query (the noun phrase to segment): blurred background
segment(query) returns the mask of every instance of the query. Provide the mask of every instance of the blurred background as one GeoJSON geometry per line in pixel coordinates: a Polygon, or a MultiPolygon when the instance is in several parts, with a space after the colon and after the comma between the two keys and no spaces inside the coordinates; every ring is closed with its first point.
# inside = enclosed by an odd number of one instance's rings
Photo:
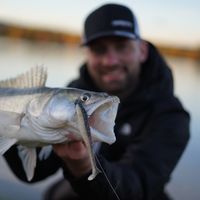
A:
{"type": "MultiPolygon", "coordinates": [[[[110,1],[96,0],[75,0],[71,1],[61,0],[36,0],[32,1],[18,0],[0,0],[0,79],[6,79],[26,71],[32,67],[43,64],[48,70],[48,78],[47,85],[53,87],[62,87],[67,83],[78,75],[78,70],[80,65],[84,60],[84,50],[80,48],[80,43],[82,31],[82,26],[85,18],[90,11],[99,6],[110,1]]],[[[138,19],[143,38],[150,41],[156,45],[164,56],[169,64],[174,74],[174,79],[175,93],[181,100],[185,107],[191,113],[191,138],[186,150],[175,170],[166,189],[175,200],[199,200],[200,196],[200,179],[199,175],[200,163],[200,105],[200,94],[199,90],[200,84],[200,28],[198,20],[200,19],[200,0],[176,0],[160,1],[156,0],[148,1],[117,0],[111,2],[121,3],[130,7],[135,13],[138,19]]],[[[55,180],[62,176],[61,171],[45,180],[35,184],[27,184],[23,183],[16,178],[9,169],[2,157],[0,157],[0,200],[12,200],[16,199],[27,200],[37,200],[41,199],[44,192],[55,180]]]]}

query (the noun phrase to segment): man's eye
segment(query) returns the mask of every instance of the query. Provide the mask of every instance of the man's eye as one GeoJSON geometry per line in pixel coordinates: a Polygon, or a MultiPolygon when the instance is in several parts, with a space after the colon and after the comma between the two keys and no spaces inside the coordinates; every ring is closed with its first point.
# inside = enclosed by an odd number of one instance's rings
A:
{"type": "Polygon", "coordinates": [[[115,48],[117,51],[122,51],[126,50],[127,46],[127,45],[123,43],[120,43],[116,45],[115,48]]]}
{"type": "Polygon", "coordinates": [[[99,54],[100,55],[105,53],[106,52],[106,48],[102,46],[94,46],[96,47],[91,47],[92,52],[96,54],[99,54]]]}

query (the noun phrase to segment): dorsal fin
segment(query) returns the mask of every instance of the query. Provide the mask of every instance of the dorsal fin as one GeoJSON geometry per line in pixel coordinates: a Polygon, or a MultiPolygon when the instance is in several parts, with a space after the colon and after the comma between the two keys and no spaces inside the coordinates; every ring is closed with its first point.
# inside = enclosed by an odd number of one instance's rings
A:
{"type": "Polygon", "coordinates": [[[0,88],[27,88],[40,87],[44,87],[47,79],[47,70],[42,66],[37,66],[32,68],[30,68],[32,69],[23,74],[18,75],[17,77],[5,80],[0,81],[0,88]]]}

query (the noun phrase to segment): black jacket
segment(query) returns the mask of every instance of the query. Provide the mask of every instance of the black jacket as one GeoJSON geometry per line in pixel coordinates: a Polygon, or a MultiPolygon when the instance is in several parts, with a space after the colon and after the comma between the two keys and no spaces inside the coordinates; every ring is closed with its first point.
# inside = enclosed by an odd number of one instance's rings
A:
{"type": "MultiPolygon", "coordinates": [[[[168,199],[164,193],[164,186],[169,181],[170,176],[182,154],[185,148],[189,138],[189,115],[183,108],[180,102],[173,94],[173,78],[170,70],[165,62],[153,45],[149,44],[149,55],[148,59],[142,66],[141,80],[137,89],[124,100],[121,100],[116,120],[115,132],[117,140],[113,145],[102,144],[99,153],[97,157],[103,169],[105,173],[101,173],[92,181],[88,181],[86,176],[76,180],[65,168],[64,175],[70,182],[75,191],[84,199],[117,199],[115,194],[112,189],[113,187],[121,200],[128,200],[132,199],[137,200],[141,199],[150,200],[155,200],[168,199]]],[[[48,160],[39,163],[36,168],[35,176],[33,182],[40,180],[54,173],[62,164],[60,160],[52,153],[48,160]]],[[[80,68],[80,78],[70,83],[69,86],[89,90],[100,91],[95,85],[88,73],[85,64],[80,68]]],[[[14,147],[9,151],[5,155],[9,164],[17,176],[26,182],[26,178],[22,168],[20,160],[16,158],[16,151],[14,147]],[[14,168],[12,158],[16,159],[14,168]]]]}

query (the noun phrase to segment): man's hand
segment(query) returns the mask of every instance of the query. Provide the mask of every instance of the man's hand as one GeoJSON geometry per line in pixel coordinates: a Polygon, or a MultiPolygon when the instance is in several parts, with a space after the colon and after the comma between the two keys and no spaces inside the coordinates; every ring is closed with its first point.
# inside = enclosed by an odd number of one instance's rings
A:
{"type": "Polygon", "coordinates": [[[66,165],[66,166],[71,172],[74,176],[79,177],[87,173],[91,170],[91,164],[88,153],[87,149],[83,141],[77,140],[66,143],[58,144],[53,145],[54,150],[57,155],[63,160],[66,165]]]}

